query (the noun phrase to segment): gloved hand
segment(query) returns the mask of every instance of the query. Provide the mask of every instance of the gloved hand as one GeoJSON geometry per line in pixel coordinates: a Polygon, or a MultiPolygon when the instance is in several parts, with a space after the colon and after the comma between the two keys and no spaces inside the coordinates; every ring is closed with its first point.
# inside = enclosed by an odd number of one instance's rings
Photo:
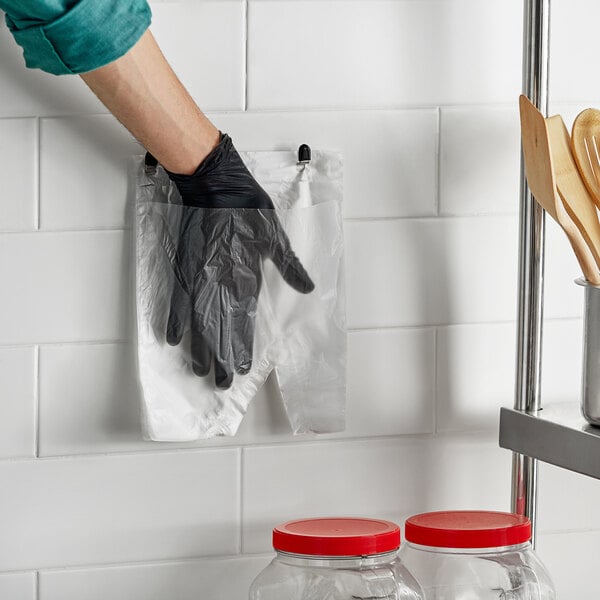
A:
{"type": "Polygon", "coordinates": [[[222,133],[220,142],[191,176],[168,174],[179,190],[185,208],[176,255],[173,260],[176,279],[167,326],[166,339],[171,346],[181,342],[188,319],[191,325],[191,354],[193,372],[199,376],[207,376],[213,363],[216,387],[225,389],[231,386],[235,372],[246,375],[252,367],[255,316],[262,280],[262,260],[270,258],[286,282],[299,293],[310,293],[314,288],[314,284],[291,248],[289,240],[278,219],[272,201],[247,169],[228,135],[222,133]]]}

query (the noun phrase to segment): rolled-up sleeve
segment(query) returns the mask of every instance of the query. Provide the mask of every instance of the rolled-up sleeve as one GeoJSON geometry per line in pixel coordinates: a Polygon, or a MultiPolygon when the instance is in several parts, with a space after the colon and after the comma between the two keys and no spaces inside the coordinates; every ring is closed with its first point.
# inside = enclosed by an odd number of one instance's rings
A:
{"type": "Polygon", "coordinates": [[[6,22],[16,41],[23,49],[26,65],[30,68],[38,68],[53,74],[72,74],[90,71],[110,63],[124,55],[140,38],[151,23],[151,10],[146,0],[0,0],[0,8],[6,12],[6,22]]]}

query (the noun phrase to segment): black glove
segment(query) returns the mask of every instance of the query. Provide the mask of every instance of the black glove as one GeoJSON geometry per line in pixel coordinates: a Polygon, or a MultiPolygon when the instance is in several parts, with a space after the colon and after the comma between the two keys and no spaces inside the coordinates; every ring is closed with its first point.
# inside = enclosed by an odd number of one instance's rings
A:
{"type": "Polygon", "coordinates": [[[314,288],[314,284],[291,248],[289,240],[278,219],[272,201],[247,169],[228,135],[223,133],[219,143],[191,176],[168,173],[180,192],[183,205],[190,208],[184,210],[176,256],[173,261],[176,279],[171,301],[166,337],[170,345],[179,345],[189,318],[191,325],[191,352],[193,372],[199,376],[206,376],[214,362],[216,387],[226,389],[232,384],[234,373],[245,374],[251,371],[256,310],[262,280],[262,259],[270,258],[286,282],[300,293],[310,293],[314,288]]]}

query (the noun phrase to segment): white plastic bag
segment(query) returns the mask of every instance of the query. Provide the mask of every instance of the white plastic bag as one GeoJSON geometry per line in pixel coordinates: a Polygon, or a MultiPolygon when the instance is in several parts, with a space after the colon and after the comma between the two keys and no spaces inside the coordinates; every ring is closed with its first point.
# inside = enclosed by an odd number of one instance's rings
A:
{"type": "Polygon", "coordinates": [[[160,166],[147,169],[141,156],[137,163],[135,238],[138,369],[143,395],[144,430],[148,438],[159,441],[190,441],[222,435],[235,435],[250,401],[274,369],[293,433],[327,433],[344,430],[346,340],[344,307],[343,234],[341,211],[342,191],[342,159],[338,153],[313,151],[311,163],[299,165],[294,151],[240,152],[245,164],[274,202],[277,216],[291,242],[291,246],[316,286],[311,293],[301,294],[287,285],[270,260],[262,265],[263,280],[257,304],[249,309],[255,314],[252,367],[249,373],[235,376],[229,389],[217,389],[212,374],[201,378],[192,371],[188,331],[177,346],[166,344],[165,335],[174,286],[178,285],[177,256],[181,223],[194,210],[211,210],[182,206],[178,191],[160,166]]]}

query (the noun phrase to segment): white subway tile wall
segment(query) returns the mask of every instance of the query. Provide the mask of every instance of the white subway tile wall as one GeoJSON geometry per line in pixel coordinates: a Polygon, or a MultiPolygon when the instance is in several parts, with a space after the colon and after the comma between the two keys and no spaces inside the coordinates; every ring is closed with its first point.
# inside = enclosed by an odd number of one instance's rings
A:
{"type": "MultiPolygon", "coordinates": [[[[511,456],[497,444],[498,408],[512,404],[517,290],[519,130],[517,104],[521,75],[521,0],[494,3],[477,0],[170,0],[153,2],[153,31],[176,71],[214,123],[242,150],[294,149],[301,143],[339,151],[344,155],[348,324],[348,384],[347,431],[335,435],[293,437],[274,381],[269,380],[251,405],[237,436],[193,444],[160,444],[143,440],[131,325],[130,157],[143,151],[76,77],[56,77],[24,68],[20,50],[4,26],[0,28],[0,279],[3,288],[0,317],[0,598],[15,600],[164,600],[245,600],[250,581],[270,560],[270,527],[287,518],[337,513],[403,519],[412,512],[448,508],[509,509],[511,456]]],[[[589,574],[600,551],[599,483],[544,466],[540,470],[540,548],[563,597],[596,598],[589,574]]],[[[543,390],[545,402],[577,398],[581,363],[582,290],[572,282],[580,271],[563,233],[548,220],[547,239],[543,390]]],[[[568,125],[582,107],[600,103],[599,83],[573,61],[589,66],[600,6],[588,0],[553,4],[551,68],[552,110],[563,114],[568,125]]]]}
{"type": "Polygon", "coordinates": [[[246,598],[248,589],[253,579],[271,560],[271,556],[225,558],[143,565],[136,565],[90,569],[42,571],[40,575],[40,596],[46,600],[63,600],[67,598],[85,598],[89,600],[163,600],[170,598],[180,600],[246,598]]]}
{"type": "Polygon", "coordinates": [[[38,184],[37,163],[38,143],[37,139],[38,123],[36,119],[15,119],[0,119],[0,164],[6,174],[3,178],[2,193],[0,197],[0,231],[34,230],[37,225],[38,195],[38,184]]]}
{"type": "Polygon", "coordinates": [[[37,382],[37,359],[35,347],[22,346],[9,348],[0,348],[0,380],[2,384],[0,390],[0,458],[23,457],[35,457],[37,382]]]}
{"type": "Polygon", "coordinates": [[[35,573],[20,573],[16,574],[4,574],[0,575],[0,597],[12,600],[36,600],[37,589],[35,573]]]}
{"type": "Polygon", "coordinates": [[[600,545],[600,531],[583,531],[551,534],[540,534],[537,548],[537,552],[551,573],[557,592],[557,598],[580,598],[591,599],[596,597],[597,592],[591,582],[593,578],[589,575],[596,571],[598,563],[598,549],[600,545]],[[567,558],[569,552],[576,557],[574,561],[567,558]]]}
{"type": "Polygon", "coordinates": [[[440,130],[441,144],[440,167],[440,211],[442,215],[513,214],[517,211],[519,198],[520,136],[519,114],[513,107],[486,108],[460,107],[442,109],[440,130]]]}
{"type": "Polygon", "coordinates": [[[19,461],[3,461],[0,465],[0,479],[4,485],[0,500],[0,528],[4,533],[0,547],[0,571],[32,570],[42,567],[56,567],[233,554],[238,551],[240,524],[240,449],[225,449],[217,451],[170,452],[19,461]]]}
{"type": "Polygon", "coordinates": [[[143,154],[143,149],[125,129],[110,115],[40,119],[40,195],[43,199],[41,205],[40,228],[46,230],[121,228],[131,223],[131,217],[128,213],[128,209],[132,211],[133,203],[128,194],[128,176],[133,166],[133,156],[143,154]],[[64,175],[64,165],[70,165],[70,174],[67,179],[64,175]],[[90,168],[94,173],[94,177],[90,178],[90,168]]]}

